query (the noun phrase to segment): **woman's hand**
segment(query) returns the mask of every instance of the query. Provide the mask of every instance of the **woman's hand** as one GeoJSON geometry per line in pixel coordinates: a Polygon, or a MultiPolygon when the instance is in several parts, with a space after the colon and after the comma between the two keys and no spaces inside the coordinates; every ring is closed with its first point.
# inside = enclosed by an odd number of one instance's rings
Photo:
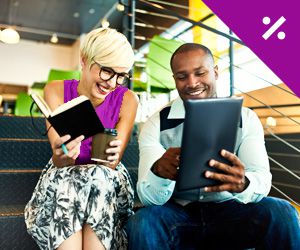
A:
{"type": "Polygon", "coordinates": [[[62,167],[72,165],[74,165],[76,159],[80,153],[80,150],[81,142],[84,138],[84,136],[82,135],[67,143],[65,146],[68,151],[66,155],[62,148],[62,144],[66,142],[71,138],[70,135],[64,135],[66,136],[59,137],[55,140],[52,146],[53,153],[53,157],[52,157],[54,165],[58,167],[62,167]]]}
{"type": "Polygon", "coordinates": [[[108,159],[109,163],[105,163],[104,165],[113,169],[116,167],[120,160],[120,156],[122,141],[118,139],[116,139],[109,142],[109,147],[105,150],[106,154],[108,154],[107,161],[108,159]]]}

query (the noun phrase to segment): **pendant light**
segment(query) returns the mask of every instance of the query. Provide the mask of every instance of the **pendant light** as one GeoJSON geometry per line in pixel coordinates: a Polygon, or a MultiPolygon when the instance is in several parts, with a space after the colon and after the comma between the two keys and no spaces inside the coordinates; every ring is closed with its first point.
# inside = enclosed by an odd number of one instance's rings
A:
{"type": "Polygon", "coordinates": [[[18,32],[14,29],[10,27],[8,28],[7,28],[2,31],[1,30],[0,38],[2,42],[9,44],[15,44],[19,42],[20,41],[20,37],[18,32]]]}
{"type": "MultiPolygon", "coordinates": [[[[20,36],[18,32],[12,27],[8,26],[8,27],[1,31],[0,36],[0,40],[5,43],[10,44],[15,44],[19,42],[20,40],[20,36]]],[[[11,16],[12,0],[10,0],[9,5],[9,24],[13,23],[11,21],[11,16]]],[[[19,3],[15,1],[14,6],[17,7],[19,3]]]]}

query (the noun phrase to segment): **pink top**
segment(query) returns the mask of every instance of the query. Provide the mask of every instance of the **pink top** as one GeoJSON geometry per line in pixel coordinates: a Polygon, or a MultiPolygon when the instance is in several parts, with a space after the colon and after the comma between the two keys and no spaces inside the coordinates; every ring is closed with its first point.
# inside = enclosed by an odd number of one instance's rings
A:
{"type": "MultiPolygon", "coordinates": [[[[100,105],[95,108],[97,114],[102,123],[105,128],[115,128],[116,125],[119,119],[119,115],[124,93],[129,89],[123,86],[120,86],[106,96],[104,101],[100,105]]],[[[91,149],[92,137],[90,137],[81,142],[80,153],[76,161],[76,165],[82,164],[95,163],[91,159],[91,149]]],[[[64,80],[64,103],[77,97],[78,97],[77,89],[79,81],[75,80],[64,80]]]]}

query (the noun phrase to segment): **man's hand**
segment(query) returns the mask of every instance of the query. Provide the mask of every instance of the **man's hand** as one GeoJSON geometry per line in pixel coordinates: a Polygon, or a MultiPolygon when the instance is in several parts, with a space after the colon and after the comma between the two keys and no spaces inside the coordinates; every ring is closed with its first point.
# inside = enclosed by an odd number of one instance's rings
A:
{"type": "Polygon", "coordinates": [[[154,174],[163,178],[169,179],[171,180],[175,180],[177,175],[177,171],[179,164],[180,148],[169,148],[163,155],[163,156],[154,163],[151,169],[154,174]]]}
{"type": "Polygon", "coordinates": [[[245,190],[249,184],[249,180],[245,176],[245,169],[244,165],[237,156],[223,149],[220,154],[232,164],[230,165],[225,164],[212,159],[209,162],[210,167],[214,168],[221,171],[221,173],[217,173],[209,171],[205,171],[205,177],[221,182],[221,184],[219,185],[209,187],[205,187],[205,192],[217,192],[226,191],[239,193],[245,190]]]}

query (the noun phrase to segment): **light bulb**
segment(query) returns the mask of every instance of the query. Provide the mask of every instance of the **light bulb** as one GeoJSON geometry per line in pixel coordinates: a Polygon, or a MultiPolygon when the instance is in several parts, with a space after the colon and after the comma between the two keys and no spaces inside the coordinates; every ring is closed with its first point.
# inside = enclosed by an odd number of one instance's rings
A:
{"type": "Polygon", "coordinates": [[[1,41],[5,42],[3,43],[11,44],[15,44],[19,42],[20,38],[19,33],[15,30],[12,28],[7,28],[2,31],[1,32],[1,41]]]}
{"type": "Polygon", "coordinates": [[[53,33],[53,34],[50,40],[51,43],[57,43],[58,42],[58,38],[56,33],[53,33]]]}
{"type": "Polygon", "coordinates": [[[107,20],[108,19],[103,19],[101,22],[102,27],[104,28],[108,28],[110,24],[107,20]]]}
{"type": "Polygon", "coordinates": [[[270,127],[276,127],[277,123],[276,119],[272,117],[267,117],[266,121],[266,125],[270,127]]]}
{"type": "Polygon", "coordinates": [[[120,4],[117,4],[116,9],[121,12],[124,11],[125,8],[124,5],[120,4]]]}

